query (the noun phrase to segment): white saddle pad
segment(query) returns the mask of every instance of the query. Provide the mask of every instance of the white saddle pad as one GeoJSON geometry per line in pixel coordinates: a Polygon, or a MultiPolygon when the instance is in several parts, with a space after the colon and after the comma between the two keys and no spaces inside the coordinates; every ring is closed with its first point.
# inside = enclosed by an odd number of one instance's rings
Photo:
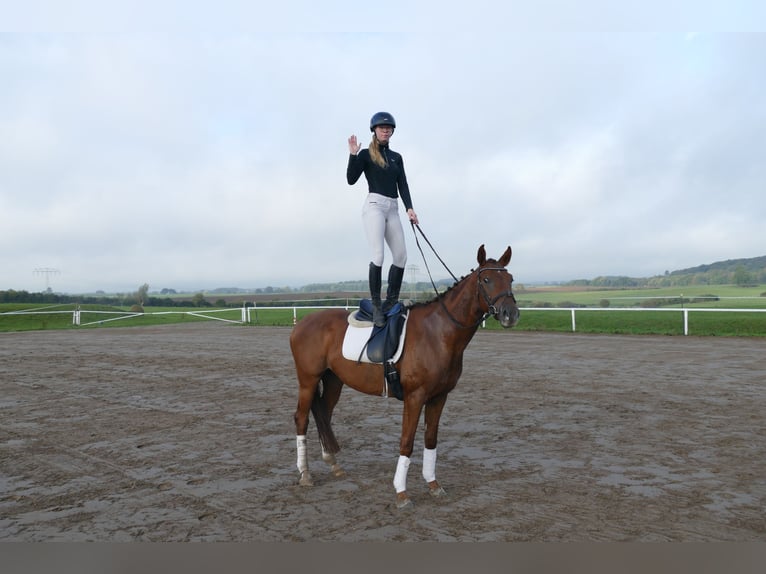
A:
{"type": "MultiPolygon", "coordinates": [[[[361,322],[354,318],[355,312],[349,314],[348,324],[344,338],[342,348],[343,357],[349,360],[360,361],[366,363],[373,363],[367,355],[366,348],[363,354],[362,351],[372,334],[373,326],[372,322],[361,322]]],[[[401,356],[403,349],[409,313],[406,313],[405,319],[397,349],[394,355],[391,359],[392,362],[397,362],[401,356]]]]}

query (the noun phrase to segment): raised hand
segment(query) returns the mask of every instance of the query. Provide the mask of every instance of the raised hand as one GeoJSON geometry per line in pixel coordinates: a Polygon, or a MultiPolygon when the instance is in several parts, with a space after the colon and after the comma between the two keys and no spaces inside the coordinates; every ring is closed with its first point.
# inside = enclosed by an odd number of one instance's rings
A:
{"type": "Polygon", "coordinates": [[[361,144],[357,140],[356,136],[352,134],[348,139],[349,151],[353,155],[357,155],[361,148],[361,144]]]}

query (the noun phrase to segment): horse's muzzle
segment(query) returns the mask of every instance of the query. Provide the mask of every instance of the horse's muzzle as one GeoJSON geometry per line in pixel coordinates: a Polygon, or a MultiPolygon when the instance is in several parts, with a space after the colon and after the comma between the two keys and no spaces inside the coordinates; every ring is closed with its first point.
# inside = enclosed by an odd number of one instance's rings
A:
{"type": "Polygon", "coordinates": [[[520,312],[517,306],[514,302],[509,301],[503,303],[500,307],[496,316],[502,327],[507,328],[513,327],[518,323],[520,316],[520,312]]]}

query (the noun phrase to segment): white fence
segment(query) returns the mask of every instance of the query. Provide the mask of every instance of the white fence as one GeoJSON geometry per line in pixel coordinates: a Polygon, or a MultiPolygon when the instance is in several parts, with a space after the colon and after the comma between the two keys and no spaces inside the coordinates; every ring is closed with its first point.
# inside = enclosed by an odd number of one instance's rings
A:
{"type": "Polygon", "coordinates": [[[176,315],[185,315],[231,323],[242,323],[249,322],[249,315],[245,314],[246,309],[242,307],[240,320],[227,319],[215,316],[215,314],[234,312],[233,308],[192,311],[169,311],[147,312],[119,311],[84,310],[78,307],[73,310],[51,310],[59,305],[54,306],[0,313],[0,317],[14,315],[44,315],[63,314],[72,315],[72,324],[76,326],[86,326],[100,324],[143,316],[176,315]],[[86,314],[95,315],[106,315],[111,317],[83,323],[82,318],[86,314]]]}
{"type": "MultiPolygon", "coordinates": [[[[252,324],[254,312],[276,310],[292,310],[293,324],[297,322],[298,310],[349,309],[353,307],[347,304],[336,306],[279,306],[257,307],[244,306],[238,309],[229,308],[194,311],[179,311],[135,312],[83,310],[79,308],[72,310],[51,310],[59,305],[28,310],[0,313],[0,317],[11,315],[35,315],[72,314],[72,324],[76,326],[86,326],[100,324],[142,316],[165,315],[185,315],[237,324],[252,324]],[[111,316],[91,321],[81,322],[84,314],[111,316]],[[215,315],[225,313],[230,314],[238,310],[240,314],[240,319],[228,319],[215,315]]],[[[597,312],[665,312],[682,314],[684,335],[689,335],[689,314],[711,312],[746,313],[766,313],[766,309],[720,308],[648,308],[626,307],[603,308],[593,307],[521,307],[522,315],[524,311],[561,312],[570,312],[572,331],[576,333],[577,313],[597,312]]]]}
{"type": "MultiPolygon", "coordinates": [[[[576,308],[570,307],[519,307],[523,317],[523,311],[533,311],[556,312],[569,311],[571,315],[572,332],[576,332],[576,313],[581,312],[597,311],[616,312],[642,312],[653,311],[683,313],[684,336],[689,334],[689,313],[704,312],[733,312],[737,313],[744,312],[766,313],[766,309],[745,309],[739,308],[735,309],[723,308],[632,308],[624,307],[610,308],[580,307],[576,308]]],[[[351,307],[347,306],[326,306],[310,307],[306,306],[266,307],[248,307],[246,311],[246,322],[251,323],[251,310],[278,309],[284,310],[293,309],[293,324],[297,323],[297,315],[298,309],[311,310],[317,310],[333,308],[342,308],[347,310],[351,307]]],[[[486,327],[484,322],[481,327],[486,327]]]]}
{"type": "Polygon", "coordinates": [[[576,332],[576,312],[583,312],[596,311],[605,312],[668,312],[683,313],[684,336],[689,334],[689,313],[704,312],[732,312],[737,313],[744,312],[765,313],[766,309],[745,309],[739,308],[735,309],[727,308],[640,308],[627,307],[607,308],[584,307],[571,308],[541,307],[543,308],[520,308],[522,312],[523,310],[543,311],[569,311],[571,315],[572,332],[576,332]]]}

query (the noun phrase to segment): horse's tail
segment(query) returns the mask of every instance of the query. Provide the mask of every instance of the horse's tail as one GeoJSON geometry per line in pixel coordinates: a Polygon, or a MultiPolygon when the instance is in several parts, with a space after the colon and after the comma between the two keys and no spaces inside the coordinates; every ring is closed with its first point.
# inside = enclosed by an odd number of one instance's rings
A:
{"type": "Polygon", "coordinates": [[[332,428],[329,414],[326,402],[317,390],[312,401],[311,409],[319,436],[323,451],[330,454],[334,454],[340,451],[340,447],[335,436],[332,428]]]}

